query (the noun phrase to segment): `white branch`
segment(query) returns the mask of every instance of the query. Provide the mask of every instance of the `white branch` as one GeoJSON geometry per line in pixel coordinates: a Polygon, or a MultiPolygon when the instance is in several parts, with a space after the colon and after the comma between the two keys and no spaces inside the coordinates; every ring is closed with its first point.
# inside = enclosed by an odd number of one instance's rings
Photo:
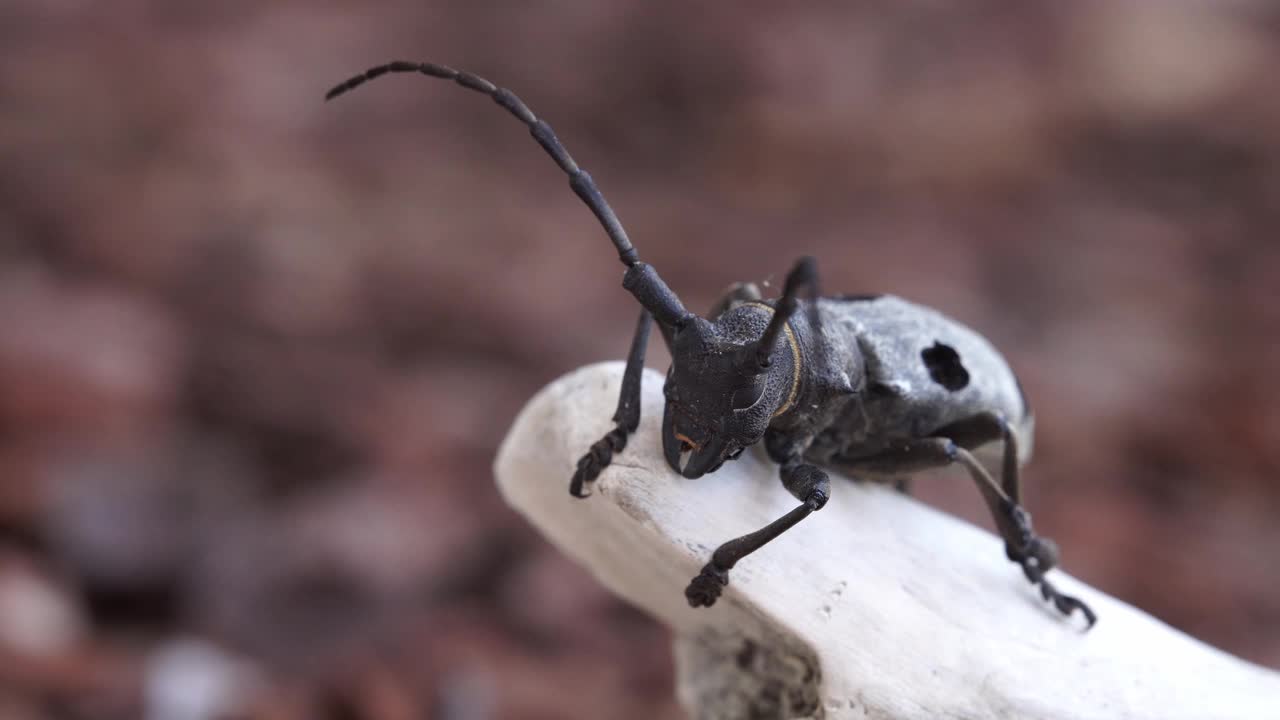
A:
{"type": "Polygon", "coordinates": [[[546,387],[523,409],[500,452],[495,467],[504,496],[559,547],[589,568],[606,586],[675,629],[680,699],[695,718],[790,717],[920,719],[929,718],[1149,718],[1159,720],[1280,719],[1280,675],[1231,657],[1054,570],[1058,587],[1085,600],[1099,613],[1098,625],[1085,634],[1080,616],[1065,620],[1043,602],[992,535],[890,490],[833,477],[832,498],[825,508],[734,568],[725,594],[712,609],[690,609],[682,591],[720,543],[763,526],[797,505],[778,481],[776,467],[756,451],[699,480],[681,479],[666,466],[660,449],[661,375],[645,371],[642,425],[585,501],[571,498],[566,488],[577,458],[610,427],[623,368],[612,363],[583,368],[546,387]]]}

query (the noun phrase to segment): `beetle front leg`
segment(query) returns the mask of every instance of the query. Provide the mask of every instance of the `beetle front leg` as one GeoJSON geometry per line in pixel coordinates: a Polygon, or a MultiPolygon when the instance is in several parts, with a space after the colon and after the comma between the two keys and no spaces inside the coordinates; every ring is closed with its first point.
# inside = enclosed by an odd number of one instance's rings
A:
{"type": "Polygon", "coordinates": [[[790,493],[803,503],[798,507],[761,529],[722,544],[713,554],[711,560],[689,584],[684,592],[691,607],[712,606],[728,583],[728,573],[738,561],[762,547],[826,504],[830,494],[830,482],[827,474],[813,464],[801,463],[798,455],[782,465],[780,474],[783,484],[790,493]]]}
{"type": "Polygon", "coordinates": [[[614,455],[624,450],[629,435],[637,429],[640,420],[641,402],[641,380],[652,317],[648,309],[642,309],[636,327],[624,372],[617,409],[612,419],[616,422],[616,427],[591,446],[590,450],[578,461],[576,470],[570,482],[569,493],[575,497],[584,498],[591,494],[583,488],[597,479],[599,475],[610,463],[614,455]]]}

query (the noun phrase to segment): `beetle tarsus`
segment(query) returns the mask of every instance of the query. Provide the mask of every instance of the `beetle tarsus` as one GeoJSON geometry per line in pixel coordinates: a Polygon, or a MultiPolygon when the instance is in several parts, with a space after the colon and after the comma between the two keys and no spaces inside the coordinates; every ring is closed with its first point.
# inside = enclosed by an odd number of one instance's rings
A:
{"type": "Polygon", "coordinates": [[[685,591],[685,595],[691,607],[711,607],[718,599],[723,589],[728,583],[728,571],[717,569],[713,562],[704,566],[699,574],[691,580],[685,591]]]}
{"type": "Polygon", "coordinates": [[[585,488],[596,481],[601,472],[610,464],[615,454],[626,448],[628,431],[619,425],[591,446],[588,452],[579,459],[576,470],[571,480],[569,491],[574,497],[581,498],[589,497],[591,493],[585,488]]]}
{"type": "Polygon", "coordinates": [[[1086,630],[1091,629],[1095,624],[1097,620],[1097,616],[1087,604],[1075,597],[1058,593],[1056,589],[1052,591],[1056,594],[1053,601],[1058,610],[1069,617],[1075,610],[1079,610],[1085,618],[1087,623],[1086,630]]]}
{"type": "Polygon", "coordinates": [[[1022,564],[1025,570],[1031,566],[1041,576],[1059,565],[1059,552],[1057,544],[1051,539],[1036,535],[1029,525],[1029,516],[1024,511],[1020,517],[1027,519],[1027,524],[1019,526],[1026,539],[1018,549],[1006,542],[1006,556],[1012,561],[1022,564]]]}
{"type": "Polygon", "coordinates": [[[1087,604],[1075,597],[1060,592],[1047,580],[1042,577],[1038,580],[1042,596],[1045,601],[1052,602],[1056,609],[1065,616],[1070,617],[1078,609],[1087,621],[1086,631],[1092,628],[1096,622],[1097,616],[1087,604]]]}
{"type": "Polygon", "coordinates": [[[1088,605],[1076,597],[1062,593],[1043,576],[1058,563],[1058,552],[1056,543],[1047,538],[1042,538],[1031,533],[1029,540],[1020,551],[1006,544],[1006,553],[1012,561],[1019,563],[1028,581],[1039,586],[1041,595],[1045,601],[1051,602],[1060,613],[1069,617],[1077,610],[1083,615],[1087,622],[1086,630],[1091,629],[1097,621],[1097,615],[1088,605]]]}

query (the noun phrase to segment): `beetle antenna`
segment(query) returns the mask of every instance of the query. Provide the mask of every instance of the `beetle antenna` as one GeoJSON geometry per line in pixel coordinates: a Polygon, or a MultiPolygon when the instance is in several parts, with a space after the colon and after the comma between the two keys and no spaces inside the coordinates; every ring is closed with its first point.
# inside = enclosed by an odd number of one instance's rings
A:
{"type": "Polygon", "coordinates": [[[395,61],[374,67],[335,86],[326,93],[325,100],[330,100],[382,75],[390,73],[419,73],[430,77],[451,80],[465,88],[487,95],[528,127],[531,135],[568,176],[571,189],[587,206],[601,223],[617,250],[620,260],[630,268],[639,262],[639,257],[617,217],[587,172],[578,166],[548,124],[539,118],[512,92],[476,75],[438,64],[395,61]]]}
{"type": "MultiPolygon", "coordinates": [[[[776,306],[774,315],[757,345],[756,356],[756,365],[758,370],[762,371],[771,365],[773,355],[780,345],[783,329],[799,306],[798,296],[801,289],[805,289],[809,302],[808,311],[810,324],[813,330],[820,333],[820,321],[817,305],[819,289],[816,261],[809,255],[800,259],[788,274],[785,281],[783,294],[776,306]]],[[[816,347],[820,353],[824,344],[819,336],[816,340],[816,347]]]]}

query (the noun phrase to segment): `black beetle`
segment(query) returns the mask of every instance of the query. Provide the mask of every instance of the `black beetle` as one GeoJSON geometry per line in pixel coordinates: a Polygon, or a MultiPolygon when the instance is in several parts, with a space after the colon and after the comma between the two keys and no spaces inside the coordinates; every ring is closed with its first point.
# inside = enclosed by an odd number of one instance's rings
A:
{"type": "Polygon", "coordinates": [[[515,94],[475,75],[436,64],[399,61],[377,66],[332,88],[326,101],[384,74],[410,72],[448,80],[489,96],[528,127],[532,136],[568,176],[570,187],[598,218],[627,268],[622,284],[642,305],[626,366],[613,428],[578,461],[569,492],[581,498],[637,428],[640,416],[640,379],[651,324],[655,318],[673,359],[664,387],[663,449],[671,469],[691,479],[713,471],[762,439],[769,456],[780,465],[781,483],[802,504],[766,527],[721,545],[684,592],[691,606],[711,606],[728,582],[728,571],[739,561],[826,504],[831,492],[825,465],[870,480],[895,480],[914,472],[958,463],[968,471],[987,503],[1011,561],[1019,563],[1028,579],[1065,615],[1079,609],[1091,628],[1097,616],[1083,601],[1058,591],[1044,576],[1059,560],[1056,544],[1035,534],[1020,501],[1019,468],[1028,458],[1034,418],[1013,372],[1000,354],[979,334],[931,309],[890,296],[820,297],[815,261],[803,257],[788,274],[780,300],[764,300],[755,285],[737,284],[704,319],[688,311],[651,265],[642,262],[619,221],[588,173],[579,168],[547,123],[537,118],[515,94]],[[1003,450],[998,483],[971,451],[999,440],[1003,450]]]}

